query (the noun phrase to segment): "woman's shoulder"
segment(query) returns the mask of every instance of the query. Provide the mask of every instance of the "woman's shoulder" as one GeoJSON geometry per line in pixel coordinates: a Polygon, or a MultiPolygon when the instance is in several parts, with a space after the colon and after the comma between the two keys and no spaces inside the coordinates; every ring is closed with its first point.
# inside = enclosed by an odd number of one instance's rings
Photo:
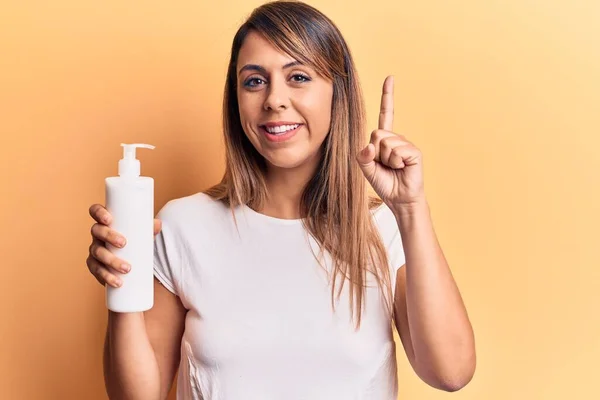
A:
{"type": "Polygon", "coordinates": [[[398,228],[397,221],[395,215],[391,209],[383,202],[371,209],[371,213],[376,224],[380,232],[384,238],[396,235],[398,232],[398,228]]]}
{"type": "Polygon", "coordinates": [[[380,201],[374,202],[373,206],[371,206],[370,211],[374,218],[379,219],[384,218],[388,218],[390,217],[395,218],[393,213],[389,207],[385,202],[378,200],[380,201]]]}
{"type": "Polygon", "coordinates": [[[170,200],[162,207],[156,218],[173,223],[184,223],[187,221],[197,220],[199,218],[204,221],[209,221],[216,218],[219,219],[224,214],[229,212],[229,208],[221,201],[215,199],[203,192],[200,192],[170,200]]]}

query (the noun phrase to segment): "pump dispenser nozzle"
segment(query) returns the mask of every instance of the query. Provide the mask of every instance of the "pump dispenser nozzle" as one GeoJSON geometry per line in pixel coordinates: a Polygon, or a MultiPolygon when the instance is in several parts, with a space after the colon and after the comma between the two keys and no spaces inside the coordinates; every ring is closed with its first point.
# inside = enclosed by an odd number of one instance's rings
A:
{"type": "Polygon", "coordinates": [[[119,166],[118,170],[119,176],[136,177],[140,176],[140,161],[136,159],[136,148],[154,149],[156,147],[151,145],[145,144],[123,144],[122,142],[121,146],[123,146],[123,158],[119,162],[119,166]]]}

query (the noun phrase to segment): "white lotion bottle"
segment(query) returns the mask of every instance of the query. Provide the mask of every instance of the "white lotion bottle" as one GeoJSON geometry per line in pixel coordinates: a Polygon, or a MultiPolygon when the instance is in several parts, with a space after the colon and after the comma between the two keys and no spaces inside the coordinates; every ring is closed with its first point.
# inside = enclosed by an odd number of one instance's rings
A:
{"type": "Polygon", "coordinates": [[[122,144],[124,152],[123,157],[118,163],[118,176],[105,178],[106,209],[112,216],[111,228],[125,237],[126,243],[123,248],[117,248],[107,243],[106,247],[118,258],[127,262],[131,265],[131,269],[128,273],[123,274],[115,270],[110,271],[122,280],[122,285],[116,288],[106,284],[106,305],[109,310],[122,313],[147,311],[153,307],[154,293],[153,257],[154,247],[154,178],[140,176],[140,161],[136,159],[136,148],[154,149],[154,146],[145,144],[122,144]]]}

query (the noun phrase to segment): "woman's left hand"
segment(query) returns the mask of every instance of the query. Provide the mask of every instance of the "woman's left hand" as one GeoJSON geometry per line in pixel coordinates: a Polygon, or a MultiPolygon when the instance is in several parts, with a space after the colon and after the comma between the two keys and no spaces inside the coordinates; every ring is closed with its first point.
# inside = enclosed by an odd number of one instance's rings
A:
{"type": "Polygon", "coordinates": [[[381,108],[379,118],[379,129],[372,132],[370,142],[356,157],[359,164],[366,178],[375,191],[390,208],[394,212],[400,211],[403,207],[410,207],[421,202],[425,202],[422,156],[420,150],[403,136],[392,132],[393,126],[394,102],[393,97],[394,87],[393,76],[388,76],[384,82],[381,103],[381,108]]]}

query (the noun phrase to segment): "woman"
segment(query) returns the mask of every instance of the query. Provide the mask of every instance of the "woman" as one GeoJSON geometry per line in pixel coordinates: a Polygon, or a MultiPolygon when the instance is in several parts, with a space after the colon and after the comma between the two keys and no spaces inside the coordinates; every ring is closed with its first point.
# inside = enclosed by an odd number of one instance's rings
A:
{"type": "MultiPolygon", "coordinates": [[[[316,9],[299,2],[271,2],[256,9],[235,35],[227,76],[224,103],[224,128],[227,162],[223,181],[205,192],[170,201],[157,215],[155,250],[155,306],[145,313],[109,313],[104,359],[106,388],[111,398],[166,399],[178,366],[178,399],[230,400],[235,399],[397,399],[396,360],[391,321],[395,322],[407,356],[416,373],[431,386],[448,391],[460,390],[472,377],[475,367],[474,337],[464,305],[434,233],[424,192],[421,152],[405,138],[392,132],[393,106],[393,79],[384,82],[379,123],[365,148],[363,142],[365,114],[356,72],[348,47],[335,25],[316,9]],[[370,199],[366,191],[367,180],[382,200],[370,199]]],[[[111,217],[103,206],[93,205],[89,212],[96,221],[87,266],[101,283],[118,286],[124,260],[118,260],[103,246],[107,241],[116,245],[127,240],[109,228],[111,217]]]]}

